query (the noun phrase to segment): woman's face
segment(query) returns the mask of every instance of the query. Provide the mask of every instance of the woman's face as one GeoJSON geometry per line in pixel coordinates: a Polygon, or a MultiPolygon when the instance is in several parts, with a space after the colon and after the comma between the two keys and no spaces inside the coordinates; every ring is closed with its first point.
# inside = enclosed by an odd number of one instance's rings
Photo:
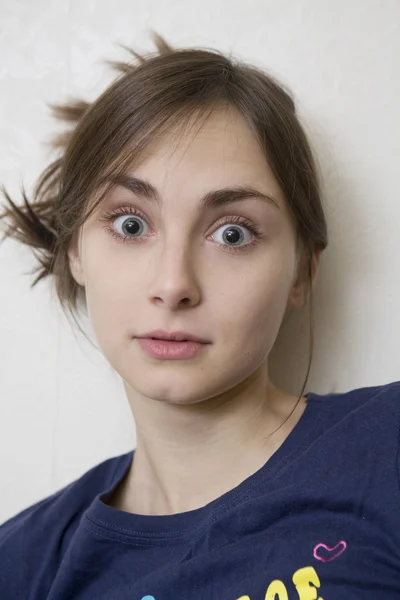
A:
{"type": "Polygon", "coordinates": [[[83,226],[78,249],[69,251],[71,270],[77,282],[85,286],[88,311],[96,338],[107,360],[122,378],[127,389],[146,398],[177,404],[192,404],[223,394],[265,372],[267,358],[274,343],[287,307],[296,305],[300,296],[300,285],[297,281],[294,230],[279,186],[244,118],[238,114],[219,111],[211,116],[194,139],[184,138],[178,149],[172,138],[152,148],[139,165],[127,172],[130,176],[144,180],[156,190],[160,202],[118,184],[83,226]],[[208,341],[194,357],[176,360],[153,358],[143,350],[136,337],[156,329],[186,331],[208,341]],[[246,196],[235,201],[203,206],[201,199],[212,191],[248,185],[272,199],[246,196]],[[105,215],[123,207],[138,211],[136,215],[121,211],[108,221],[103,220],[105,215]],[[249,229],[249,225],[258,229],[260,238],[249,229]]]}

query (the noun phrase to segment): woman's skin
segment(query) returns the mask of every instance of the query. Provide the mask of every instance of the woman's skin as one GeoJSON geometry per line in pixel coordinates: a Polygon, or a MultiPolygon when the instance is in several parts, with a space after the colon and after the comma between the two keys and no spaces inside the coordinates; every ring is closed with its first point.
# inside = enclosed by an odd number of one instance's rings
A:
{"type": "MultiPolygon", "coordinates": [[[[108,503],[124,511],[148,515],[165,515],[192,510],[203,506],[239,484],[259,469],[283,442],[299,419],[306,405],[304,396],[288,421],[274,433],[295,406],[297,398],[277,389],[269,379],[268,359],[287,308],[303,305],[306,282],[297,267],[294,227],[281,190],[254,136],[243,117],[237,112],[222,110],[214,112],[194,138],[184,134],[178,147],[173,136],[158,142],[129,173],[152,184],[158,191],[160,204],[135,194],[119,184],[83,226],[77,247],[72,245],[69,252],[71,270],[77,282],[85,286],[89,316],[100,348],[111,365],[121,376],[134,418],[137,442],[134,460],[129,471],[108,503]],[[210,341],[194,358],[182,360],[150,359],[134,337],[155,329],[184,330],[210,341]],[[276,205],[257,198],[248,198],[216,208],[200,209],[200,198],[208,191],[234,185],[250,185],[276,200],[276,205]],[[132,215],[116,215],[114,221],[100,221],[106,212],[127,204],[145,214],[145,221],[138,217],[140,241],[129,238],[127,243],[120,243],[103,227],[108,226],[123,236],[122,226],[132,215]],[[220,223],[223,216],[243,217],[260,228],[264,236],[255,246],[244,248],[254,238],[244,225],[234,224],[243,234],[242,249],[232,252],[227,251],[231,242],[222,236],[232,222],[220,223]]],[[[313,259],[313,284],[318,270],[320,254],[316,252],[313,259]]]]}

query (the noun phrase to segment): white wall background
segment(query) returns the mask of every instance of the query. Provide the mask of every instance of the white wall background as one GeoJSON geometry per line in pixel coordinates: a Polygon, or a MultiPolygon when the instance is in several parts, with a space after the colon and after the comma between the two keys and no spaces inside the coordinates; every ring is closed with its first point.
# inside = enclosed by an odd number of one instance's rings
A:
{"type": "MultiPolygon", "coordinates": [[[[315,293],[315,346],[313,367],[306,390],[323,393],[379,384],[400,379],[400,215],[399,186],[400,136],[400,0],[182,0],[134,2],[126,0],[34,0],[0,0],[0,181],[14,197],[22,180],[28,191],[53,155],[45,145],[58,123],[52,119],[46,104],[78,95],[92,101],[116,75],[102,60],[129,58],[116,44],[123,43],[141,52],[154,51],[148,31],[151,27],[176,46],[213,46],[254,63],[277,76],[295,92],[300,114],[318,154],[323,177],[330,244],[323,258],[315,293]]],[[[44,280],[31,291],[29,271],[36,264],[31,251],[8,239],[0,247],[0,522],[57,490],[102,460],[128,451],[135,446],[134,422],[121,383],[104,359],[84,338],[73,334],[44,280]]],[[[307,364],[308,320],[300,312],[284,325],[270,360],[276,382],[294,394],[300,390],[307,364]]]]}

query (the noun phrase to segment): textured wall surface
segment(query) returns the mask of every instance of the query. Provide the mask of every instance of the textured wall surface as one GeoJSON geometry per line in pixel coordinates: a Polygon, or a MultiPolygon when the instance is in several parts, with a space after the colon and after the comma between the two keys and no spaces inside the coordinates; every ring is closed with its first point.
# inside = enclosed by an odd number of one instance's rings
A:
{"type": "MultiPolygon", "coordinates": [[[[299,112],[317,152],[322,173],[330,242],[323,259],[315,293],[315,346],[313,367],[306,390],[324,393],[400,380],[400,268],[400,207],[398,185],[400,150],[400,2],[396,0],[249,0],[245,2],[216,0],[148,0],[144,2],[92,0],[0,0],[0,181],[15,197],[22,181],[29,192],[37,176],[53,156],[46,143],[58,125],[51,116],[46,104],[79,96],[92,101],[111,81],[115,74],[102,60],[128,58],[118,43],[129,45],[141,52],[153,50],[147,29],[153,28],[177,46],[207,46],[230,52],[271,72],[292,89],[299,106],[299,112]]],[[[8,239],[0,248],[0,479],[1,483],[0,522],[70,482],[99,461],[129,450],[135,444],[134,423],[120,382],[101,355],[83,337],[74,336],[44,280],[31,291],[29,271],[37,265],[31,251],[8,239]]],[[[307,315],[296,314],[284,325],[271,357],[271,366],[276,382],[295,394],[300,389],[307,365],[308,329],[307,315]]]]}

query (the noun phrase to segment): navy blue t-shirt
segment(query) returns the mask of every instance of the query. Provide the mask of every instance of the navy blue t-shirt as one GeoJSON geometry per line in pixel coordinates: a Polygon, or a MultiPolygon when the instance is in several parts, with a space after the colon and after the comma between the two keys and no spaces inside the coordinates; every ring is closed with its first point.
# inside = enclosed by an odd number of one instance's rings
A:
{"type": "Polygon", "coordinates": [[[112,489],[123,479],[133,459],[134,451],[104,461],[56,493],[19,513],[0,526],[0,600],[345,600],[400,600],[400,499],[399,476],[400,386],[399,382],[324,395],[308,394],[306,407],[299,421],[284,442],[260,469],[237,486],[203,507],[183,513],[159,516],[132,514],[106,505],[112,489]]]}

